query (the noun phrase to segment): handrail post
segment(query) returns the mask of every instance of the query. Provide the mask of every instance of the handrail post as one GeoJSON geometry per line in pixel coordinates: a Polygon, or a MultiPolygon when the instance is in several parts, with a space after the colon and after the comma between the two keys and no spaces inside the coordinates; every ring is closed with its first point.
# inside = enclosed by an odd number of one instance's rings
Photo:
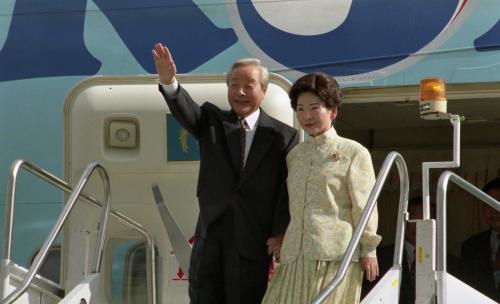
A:
{"type": "MultiPolygon", "coordinates": [[[[406,210],[409,192],[409,184],[408,171],[404,160],[400,154],[392,151],[385,159],[367,202],[358,222],[356,228],[338,269],[333,279],[310,304],[319,304],[323,302],[342,280],[346,274],[348,265],[352,259],[355,250],[358,245],[361,235],[365,228],[372,212],[375,207],[376,201],[379,196],[384,183],[394,162],[396,162],[400,179],[400,187],[399,210],[398,221],[402,219],[406,210]]],[[[401,265],[402,253],[402,237],[404,234],[405,225],[398,223],[397,240],[396,251],[394,261],[398,260],[401,265]]]]}
{"type": "Polygon", "coordinates": [[[22,162],[16,161],[12,164],[10,172],[12,173],[13,171],[17,172],[14,174],[9,174],[8,185],[14,185],[14,187],[7,187],[6,198],[4,229],[3,254],[3,259],[7,260],[11,260],[11,252],[13,227],[14,211],[15,191],[14,191],[17,179],[17,173],[22,162]]]}
{"type": "Polygon", "coordinates": [[[460,115],[450,114],[449,116],[450,122],[453,127],[453,161],[431,162],[422,162],[422,187],[423,209],[423,219],[430,219],[430,201],[429,186],[430,176],[429,170],[433,168],[458,168],[460,165],[460,115]]]}
{"type": "Polygon", "coordinates": [[[106,232],[108,223],[110,207],[111,207],[111,197],[110,188],[109,177],[106,171],[103,167],[99,165],[99,172],[100,176],[103,181],[104,185],[104,196],[106,199],[105,204],[102,209],[99,223],[100,227],[98,237],[96,241],[96,246],[95,250],[94,259],[93,272],[96,273],[100,272],[101,263],[103,251],[106,232]]]}
{"type": "Polygon", "coordinates": [[[6,195],[6,207],[4,229],[4,248],[3,257],[7,260],[11,260],[12,240],[13,222],[15,210],[15,197],[17,182],[17,177],[21,169],[24,169],[38,177],[49,182],[51,185],[57,185],[57,182],[63,182],[57,178],[57,177],[46,171],[35,166],[30,163],[23,160],[16,160],[11,165],[6,195]]]}
{"type": "MultiPolygon", "coordinates": [[[[444,273],[446,270],[446,263],[447,241],[446,233],[447,221],[446,209],[447,205],[447,191],[448,183],[451,181],[483,202],[500,212],[500,202],[496,200],[453,172],[447,170],[441,174],[438,183],[436,195],[437,205],[437,248],[439,249],[437,253],[437,264],[436,271],[444,273]]],[[[437,293],[438,303],[445,303],[445,298],[444,287],[440,288],[438,285],[437,293]]]]}

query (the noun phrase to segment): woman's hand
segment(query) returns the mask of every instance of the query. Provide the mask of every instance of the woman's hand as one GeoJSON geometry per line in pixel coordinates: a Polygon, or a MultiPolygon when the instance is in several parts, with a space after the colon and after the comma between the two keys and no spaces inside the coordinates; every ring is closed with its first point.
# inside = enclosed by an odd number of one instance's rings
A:
{"type": "Polygon", "coordinates": [[[366,275],[366,279],[370,282],[374,281],[379,275],[379,271],[378,262],[376,257],[361,257],[360,260],[361,265],[366,275]]]}

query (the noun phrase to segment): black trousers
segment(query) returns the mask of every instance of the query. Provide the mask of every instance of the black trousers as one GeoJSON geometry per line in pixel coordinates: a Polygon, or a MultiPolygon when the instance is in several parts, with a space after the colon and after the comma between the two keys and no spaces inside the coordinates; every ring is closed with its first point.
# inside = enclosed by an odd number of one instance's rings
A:
{"type": "Polygon", "coordinates": [[[190,261],[189,278],[189,295],[191,304],[260,304],[266,290],[268,282],[268,270],[272,258],[249,260],[240,255],[236,246],[234,230],[234,225],[232,212],[227,212],[224,216],[209,226],[206,238],[197,238],[194,244],[190,261]]]}

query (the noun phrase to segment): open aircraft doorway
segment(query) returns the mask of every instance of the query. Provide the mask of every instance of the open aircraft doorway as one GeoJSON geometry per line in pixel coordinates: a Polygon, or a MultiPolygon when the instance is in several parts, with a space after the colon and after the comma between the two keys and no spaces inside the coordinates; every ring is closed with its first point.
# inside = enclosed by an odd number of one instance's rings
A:
{"type": "MultiPolygon", "coordinates": [[[[421,162],[447,160],[452,158],[452,149],[453,131],[448,121],[444,120],[429,121],[420,119],[418,102],[419,96],[418,85],[406,86],[363,88],[343,88],[344,102],[340,110],[341,114],[336,122],[336,128],[341,135],[356,140],[368,148],[371,152],[376,173],[378,172],[385,157],[391,151],[398,151],[404,158],[408,166],[410,182],[410,196],[421,195],[421,162]]],[[[461,135],[461,167],[452,170],[473,184],[480,186],[500,175],[500,110],[500,83],[470,83],[466,84],[447,84],[448,112],[463,115],[466,119],[462,122],[461,135]]],[[[462,241],[474,234],[487,228],[481,214],[480,205],[474,197],[452,186],[449,193],[448,216],[448,253],[459,257],[462,241]]],[[[396,226],[399,183],[397,172],[393,169],[378,201],[379,214],[379,232],[383,237],[381,246],[393,244],[396,226]]],[[[430,173],[430,190],[431,202],[435,201],[435,187],[438,177],[445,170],[433,169],[430,173]]]]}

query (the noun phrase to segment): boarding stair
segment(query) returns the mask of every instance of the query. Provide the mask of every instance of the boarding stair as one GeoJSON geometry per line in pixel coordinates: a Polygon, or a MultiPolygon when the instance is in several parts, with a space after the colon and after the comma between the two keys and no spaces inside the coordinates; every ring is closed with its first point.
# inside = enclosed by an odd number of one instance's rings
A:
{"type": "MultiPolygon", "coordinates": [[[[441,173],[437,186],[436,199],[437,214],[435,219],[431,219],[429,215],[429,168],[443,168],[458,167],[460,163],[460,118],[456,115],[450,115],[449,118],[454,130],[453,149],[453,162],[424,162],[422,166],[422,183],[424,199],[423,206],[424,220],[411,220],[416,222],[417,232],[417,250],[419,256],[428,258],[416,259],[416,304],[433,303],[443,304],[454,303],[495,304],[495,301],[487,297],[447,272],[446,261],[446,217],[447,189],[449,182],[453,183],[493,208],[500,212],[500,202],[494,199],[470,183],[453,172],[448,170],[441,173]]],[[[408,208],[409,186],[409,179],[407,167],[403,157],[397,152],[390,152],[385,159],[380,170],[373,188],[339,267],[333,279],[310,304],[318,304],[323,303],[344,278],[355,251],[359,244],[360,239],[392,166],[396,164],[399,176],[400,190],[393,265],[361,302],[361,304],[399,303],[399,298],[402,274],[403,248],[406,224],[409,220],[408,208]]]]}
{"type": "Polygon", "coordinates": [[[7,304],[13,303],[24,304],[41,303],[45,304],[60,303],[101,303],[103,289],[101,267],[109,214],[120,223],[136,231],[143,236],[146,244],[147,278],[149,295],[148,296],[148,303],[156,303],[156,276],[154,271],[155,267],[155,248],[153,238],[142,226],[118,212],[111,210],[110,184],[108,175],[103,166],[96,162],[90,163],[85,169],[76,185],[72,187],[68,183],[52,174],[24,160],[17,160],[11,166],[8,183],[5,220],[5,232],[3,252],[0,273],[0,304],[7,304]],[[22,169],[70,195],[49,235],[28,269],[14,263],[11,259],[12,237],[15,208],[15,199],[17,178],[22,169]],[[58,234],[62,229],[75,205],[82,202],[101,208],[100,219],[97,229],[97,235],[91,272],[87,273],[82,281],[70,290],[64,290],[63,286],[42,276],[39,272],[58,234]],[[103,188],[104,200],[99,200],[82,192],[96,170],[99,174],[101,183],[103,188]]]}

